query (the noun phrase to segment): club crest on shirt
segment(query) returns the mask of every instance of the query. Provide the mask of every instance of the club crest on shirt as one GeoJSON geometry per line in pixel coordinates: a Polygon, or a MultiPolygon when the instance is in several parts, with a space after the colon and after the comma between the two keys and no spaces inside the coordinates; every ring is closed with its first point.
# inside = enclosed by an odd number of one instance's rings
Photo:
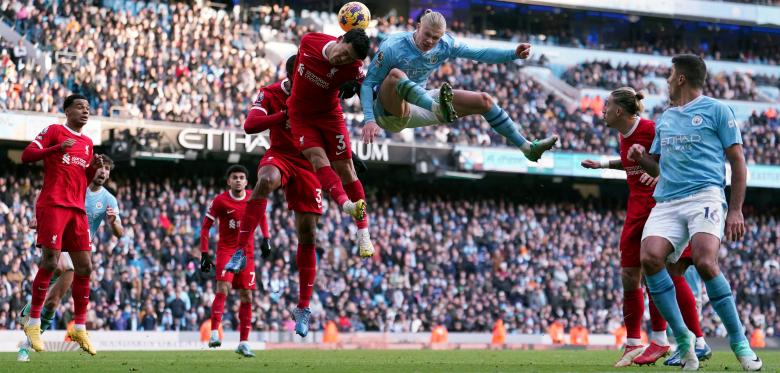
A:
{"type": "Polygon", "coordinates": [[[695,115],[692,119],[691,124],[695,127],[696,127],[700,126],[703,122],[703,118],[699,115],[695,115]]]}
{"type": "Polygon", "coordinates": [[[338,70],[338,68],[332,67],[327,75],[328,78],[332,78],[338,70]]]}
{"type": "Polygon", "coordinates": [[[97,210],[98,209],[100,209],[104,206],[103,205],[101,201],[98,201],[95,206],[97,210]]]}
{"type": "Polygon", "coordinates": [[[433,64],[437,63],[438,59],[438,56],[435,54],[434,54],[429,57],[429,61],[432,65],[433,64]]]}

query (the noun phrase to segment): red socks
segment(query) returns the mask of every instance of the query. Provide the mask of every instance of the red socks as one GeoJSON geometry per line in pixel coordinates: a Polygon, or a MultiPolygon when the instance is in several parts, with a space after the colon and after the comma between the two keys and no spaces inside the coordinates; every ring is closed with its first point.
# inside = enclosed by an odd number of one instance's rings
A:
{"type": "Polygon", "coordinates": [[[692,291],[684,276],[672,276],[672,278],[676,292],[676,298],[686,326],[695,334],[697,338],[703,336],[699,320],[698,313],[696,306],[696,301],[692,291]]]}
{"type": "Polygon", "coordinates": [[[249,302],[241,302],[239,310],[239,318],[240,340],[242,342],[247,341],[251,330],[252,311],[251,306],[253,305],[249,302]]]}
{"type": "Polygon", "coordinates": [[[662,331],[666,331],[667,327],[667,323],[656,307],[651,297],[649,297],[649,307],[652,331],[656,331],[657,332],[662,331]]]}
{"type": "Polygon", "coordinates": [[[72,286],[72,296],[74,303],[74,323],[77,325],[84,325],[86,322],[87,311],[89,303],[90,289],[89,283],[90,281],[90,275],[82,276],[75,274],[72,286]]]}
{"type": "Polygon", "coordinates": [[[296,261],[299,273],[299,297],[298,308],[307,308],[313,293],[313,287],[316,274],[316,258],[315,245],[311,244],[310,245],[300,244],[299,243],[296,257],[296,261]]]}
{"type": "Polygon", "coordinates": [[[212,305],[211,314],[211,330],[218,330],[219,325],[221,324],[222,316],[223,315],[226,296],[226,294],[216,293],[215,298],[212,305]]]}
{"type": "Polygon", "coordinates": [[[324,192],[327,192],[339,205],[339,209],[349,199],[341,183],[340,179],[331,166],[326,166],[316,170],[317,179],[319,180],[324,192]]]}
{"type": "Polygon", "coordinates": [[[644,296],[641,286],[639,289],[624,291],[623,308],[623,318],[627,333],[627,338],[637,339],[641,339],[641,327],[644,310],[644,296]]]}
{"type": "Polygon", "coordinates": [[[238,241],[238,247],[245,248],[248,246],[249,240],[253,238],[255,230],[259,223],[263,237],[269,237],[268,226],[266,215],[267,199],[250,199],[247,204],[244,214],[241,220],[238,241]]]}
{"type": "Polygon", "coordinates": [[[41,318],[41,312],[47,293],[48,289],[53,273],[41,268],[39,268],[32,285],[32,297],[30,313],[30,318],[41,318]]]}
{"type": "MultiPolygon", "coordinates": [[[[362,184],[360,180],[357,180],[353,182],[343,186],[349,198],[353,203],[361,199],[365,200],[365,192],[362,184]]],[[[363,229],[368,228],[368,214],[366,213],[362,219],[356,221],[357,229],[363,229]]]]}

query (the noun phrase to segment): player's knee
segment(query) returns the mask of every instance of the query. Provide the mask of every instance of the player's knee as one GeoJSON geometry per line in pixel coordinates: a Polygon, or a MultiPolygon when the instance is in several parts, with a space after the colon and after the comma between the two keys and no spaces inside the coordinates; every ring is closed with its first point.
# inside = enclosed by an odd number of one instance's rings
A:
{"type": "Polygon", "coordinates": [[[240,301],[244,303],[248,303],[252,301],[252,294],[250,290],[241,289],[243,290],[239,291],[239,295],[240,301]]]}
{"type": "Polygon", "coordinates": [[[91,262],[87,261],[88,262],[83,263],[76,268],[74,268],[74,271],[75,275],[82,276],[88,276],[91,274],[92,270],[92,266],[91,262]]]}
{"type": "Polygon", "coordinates": [[[58,268],[58,259],[54,257],[44,256],[43,256],[41,260],[41,262],[40,267],[45,270],[54,273],[56,273],[58,268]]]}
{"type": "Polygon", "coordinates": [[[479,109],[480,109],[484,112],[486,112],[490,110],[493,106],[494,105],[494,101],[491,95],[487,93],[483,92],[482,91],[479,95],[478,105],[479,103],[479,109]]]}
{"type": "Polygon", "coordinates": [[[392,68],[388,74],[388,78],[389,78],[393,81],[397,81],[401,79],[407,78],[407,75],[401,70],[396,68],[392,68]]]}
{"type": "Polygon", "coordinates": [[[648,274],[654,274],[663,269],[664,265],[664,258],[657,255],[647,250],[643,250],[641,254],[641,263],[643,271],[648,274]]]}
{"type": "Polygon", "coordinates": [[[721,273],[716,258],[703,258],[699,257],[697,258],[693,258],[694,264],[698,273],[705,281],[717,276],[721,273]]]}
{"type": "Polygon", "coordinates": [[[348,160],[337,161],[332,164],[334,168],[343,183],[348,183],[353,182],[358,179],[351,159],[346,159],[348,160]]]}
{"type": "Polygon", "coordinates": [[[217,291],[218,293],[227,294],[229,293],[231,287],[229,282],[224,281],[219,281],[217,284],[217,291]]]}
{"type": "Polygon", "coordinates": [[[258,182],[256,187],[253,193],[253,197],[263,198],[268,196],[272,191],[278,187],[281,182],[279,177],[271,173],[263,173],[258,175],[258,182]]]}

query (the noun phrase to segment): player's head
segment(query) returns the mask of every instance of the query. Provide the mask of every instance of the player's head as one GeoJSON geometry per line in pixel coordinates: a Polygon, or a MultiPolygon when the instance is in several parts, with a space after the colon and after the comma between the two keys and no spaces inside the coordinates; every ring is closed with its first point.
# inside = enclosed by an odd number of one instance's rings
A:
{"type": "Polygon", "coordinates": [[[602,110],[603,118],[608,126],[613,127],[619,123],[629,120],[634,120],[634,117],[639,115],[643,111],[644,107],[641,101],[644,97],[642,93],[636,92],[632,87],[621,87],[611,92],[609,97],[602,110]]]}
{"type": "Polygon", "coordinates": [[[673,57],[672,62],[672,71],[668,79],[669,93],[670,100],[674,103],[680,98],[681,93],[684,89],[693,90],[697,90],[704,87],[707,71],[706,65],[701,57],[691,54],[683,54],[673,57]]]}
{"type": "Polygon", "coordinates": [[[294,77],[295,65],[295,61],[297,54],[294,54],[288,58],[285,64],[285,73],[291,87],[294,77]]]}
{"type": "Polygon", "coordinates": [[[239,192],[245,190],[248,182],[247,178],[248,174],[248,170],[244,166],[240,165],[233,165],[228,168],[226,173],[227,183],[228,187],[235,192],[239,192]]]}
{"type": "Polygon", "coordinates": [[[65,98],[63,105],[63,110],[66,116],[66,118],[69,124],[74,125],[80,128],[86,124],[89,118],[89,104],[86,97],[80,94],[72,94],[65,98]]]}
{"type": "Polygon", "coordinates": [[[92,183],[98,186],[102,186],[106,183],[110,176],[110,173],[114,166],[113,160],[106,155],[99,155],[102,159],[103,163],[103,167],[99,168],[96,173],[92,181],[92,183]]]}
{"type": "Polygon", "coordinates": [[[446,31],[446,21],[444,17],[441,13],[428,9],[427,9],[421,17],[414,35],[414,39],[417,46],[421,51],[426,52],[434,48],[442,37],[446,31]]]}
{"type": "Polygon", "coordinates": [[[343,65],[348,64],[365,59],[368,54],[370,45],[370,41],[364,30],[359,28],[353,28],[343,35],[339,37],[338,42],[328,50],[329,54],[328,58],[331,65],[343,65]]]}

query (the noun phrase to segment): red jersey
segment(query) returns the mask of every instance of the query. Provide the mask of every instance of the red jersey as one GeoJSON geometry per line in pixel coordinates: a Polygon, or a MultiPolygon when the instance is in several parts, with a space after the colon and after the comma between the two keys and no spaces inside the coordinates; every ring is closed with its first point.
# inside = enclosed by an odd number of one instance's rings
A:
{"type": "Polygon", "coordinates": [[[64,152],[60,150],[48,153],[44,158],[44,183],[36,204],[37,208],[53,207],[53,206],[77,209],[85,213],[85,198],[87,185],[92,180],[88,180],[89,167],[93,157],[93,141],[84,134],[73,131],[65,125],[53,124],[43,129],[32,143],[41,149],[46,149],[54,146],[58,146],[68,139],[76,140],[75,144],[64,152]]]}
{"type": "MultiPolygon", "coordinates": [[[[270,130],[270,135],[271,149],[277,152],[296,156],[300,156],[300,152],[293,138],[286,116],[281,116],[276,120],[253,120],[253,124],[251,130],[245,125],[246,132],[261,132],[267,129],[270,130]]],[[[290,92],[285,89],[284,84],[287,79],[281,81],[261,88],[251,109],[250,113],[254,110],[262,111],[265,115],[258,118],[272,118],[273,114],[283,113],[287,111],[287,99],[289,98],[290,92]]]]}
{"type": "Polygon", "coordinates": [[[620,135],[620,155],[622,165],[627,175],[627,181],[629,186],[630,198],[646,197],[652,200],[652,195],[654,191],[654,187],[645,185],[640,182],[640,177],[644,172],[640,165],[627,157],[628,151],[634,144],[639,144],[643,146],[647,149],[650,149],[652,143],[655,135],[655,122],[645,119],[639,118],[632,129],[630,130],[628,135],[620,135]]]}
{"type": "Polygon", "coordinates": [[[338,96],[339,88],[345,82],[355,80],[362,82],[364,77],[361,69],[364,62],[358,60],[351,64],[339,65],[331,65],[325,54],[325,49],[331,44],[337,42],[337,38],[332,36],[320,33],[309,33],[302,38],[295,62],[296,70],[292,73],[296,74],[288,103],[290,119],[299,120],[328,117],[343,118],[342,110],[338,96]]]}
{"type": "MultiPolygon", "coordinates": [[[[219,226],[218,230],[219,234],[219,238],[217,246],[217,255],[228,250],[231,252],[237,248],[240,224],[243,215],[248,201],[250,197],[250,191],[245,191],[244,197],[240,199],[233,198],[229,190],[216,196],[209,206],[206,216],[213,220],[218,220],[219,226]]],[[[247,249],[252,250],[254,246],[254,240],[250,239],[247,249]]]]}

